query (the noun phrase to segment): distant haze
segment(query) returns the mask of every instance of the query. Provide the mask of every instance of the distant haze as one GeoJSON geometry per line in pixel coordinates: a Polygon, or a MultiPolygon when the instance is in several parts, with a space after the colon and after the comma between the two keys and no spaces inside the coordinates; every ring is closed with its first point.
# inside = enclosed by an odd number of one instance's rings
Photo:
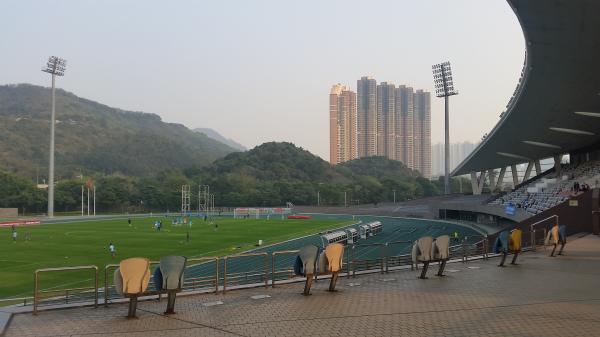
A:
{"type": "MultiPolygon", "coordinates": [[[[190,128],[212,128],[247,147],[270,141],[289,141],[328,159],[328,92],[333,83],[343,83],[355,90],[357,79],[366,74],[382,80],[432,91],[431,65],[446,60],[452,61],[456,89],[461,93],[451,99],[451,136],[453,142],[477,141],[494,126],[515,88],[523,64],[525,47],[518,21],[508,4],[502,0],[453,0],[295,1],[260,0],[250,1],[62,1],[4,0],[0,3],[0,48],[2,52],[2,83],[29,83],[50,86],[50,77],[40,71],[48,56],[57,55],[68,60],[66,76],[58,80],[58,86],[83,97],[124,109],[156,113],[166,121],[182,123],[190,128]]],[[[432,143],[443,141],[443,107],[441,99],[432,98],[432,143]]]]}
{"type": "Polygon", "coordinates": [[[199,132],[204,134],[210,138],[216,140],[229,146],[237,150],[242,151],[246,151],[247,149],[246,147],[236,142],[235,140],[228,138],[225,137],[215,130],[208,128],[197,128],[192,131],[194,131],[199,132]]]}

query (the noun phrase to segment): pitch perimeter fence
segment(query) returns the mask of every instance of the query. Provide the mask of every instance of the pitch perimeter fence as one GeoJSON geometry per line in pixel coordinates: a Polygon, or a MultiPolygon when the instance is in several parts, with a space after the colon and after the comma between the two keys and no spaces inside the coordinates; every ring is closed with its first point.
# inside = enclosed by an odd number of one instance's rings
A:
{"type": "MultiPolygon", "coordinates": [[[[343,262],[344,276],[355,278],[357,274],[375,272],[386,273],[398,270],[415,268],[410,257],[413,242],[420,237],[428,235],[434,237],[460,230],[461,240],[452,239],[450,250],[450,260],[466,262],[475,259],[485,259],[492,255],[491,248],[496,236],[485,236],[461,226],[443,222],[414,219],[404,219],[400,222],[395,219],[382,219],[378,217],[368,217],[384,221],[384,231],[378,235],[346,246],[343,262]]],[[[218,293],[237,288],[276,285],[276,283],[291,282],[302,279],[294,275],[293,266],[299,248],[311,244],[321,247],[323,244],[320,235],[311,235],[240,254],[222,257],[209,257],[189,258],[182,293],[218,293]]],[[[94,271],[97,266],[91,266],[44,269],[36,271],[34,297],[0,300],[0,306],[4,301],[12,304],[33,305],[35,309],[68,305],[97,304],[100,299],[105,305],[126,300],[114,289],[113,276],[118,265],[106,265],[104,270],[94,271]],[[85,287],[65,287],[43,288],[43,278],[38,278],[38,274],[50,272],[54,273],[67,273],[79,269],[90,270],[92,277],[75,283],[88,282],[85,287]],[[98,283],[98,274],[104,274],[104,284],[98,283]]],[[[523,238],[524,250],[530,250],[543,243],[547,228],[533,228],[533,232],[525,232],[523,238]]],[[[146,296],[153,298],[161,297],[161,293],[155,290],[154,281],[151,279],[146,296]]],[[[158,265],[159,261],[152,261],[151,268],[152,275],[158,265]]]]}

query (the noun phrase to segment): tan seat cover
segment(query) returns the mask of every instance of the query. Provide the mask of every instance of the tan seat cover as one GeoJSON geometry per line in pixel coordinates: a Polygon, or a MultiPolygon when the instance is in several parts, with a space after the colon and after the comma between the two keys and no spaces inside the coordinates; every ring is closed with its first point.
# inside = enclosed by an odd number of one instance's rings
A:
{"type": "Polygon", "coordinates": [[[325,253],[328,261],[328,272],[339,272],[342,268],[342,263],[344,248],[343,244],[337,243],[333,243],[328,245],[325,249],[325,253]]]}
{"type": "Polygon", "coordinates": [[[419,238],[413,247],[413,261],[417,261],[424,262],[432,260],[432,250],[433,238],[429,236],[419,238]]]}
{"type": "Polygon", "coordinates": [[[552,235],[552,239],[554,244],[558,244],[559,242],[559,227],[560,226],[556,225],[551,229],[552,235]]]}
{"type": "Polygon", "coordinates": [[[138,295],[146,291],[150,277],[150,261],[146,258],[141,258],[138,257],[121,260],[119,270],[120,270],[123,282],[123,295],[138,295]]]}
{"type": "Polygon", "coordinates": [[[554,225],[548,233],[546,238],[545,243],[547,245],[555,245],[559,243],[559,227],[558,225],[554,225]]]}
{"type": "Polygon", "coordinates": [[[442,236],[437,237],[433,244],[433,259],[442,260],[448,259],[449,257],[449,252],[450,236],[446,235],[442,235],[442,236]]]}

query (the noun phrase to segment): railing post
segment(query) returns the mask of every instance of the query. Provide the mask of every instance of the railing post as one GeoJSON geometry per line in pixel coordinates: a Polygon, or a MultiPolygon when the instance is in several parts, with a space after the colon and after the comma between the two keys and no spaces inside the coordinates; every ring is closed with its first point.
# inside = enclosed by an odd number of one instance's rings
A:
{"type": "Polygon", "coordinates": [[[537,246],[536,239],[536,231],[534,228],[531,233],[532,237],[532,251],[536,252],[536,244],[537,246]]]}
{"type": "Polygon", "coordinates": [[[105,276],[104,283],[104,305],[105,307],[108,306],[108,284],[108,265],[105,266],[104,275],[105,276]]]}
{"type": "Polygon", "coordinates": [[[94,307],[96,308],[98,307],[99,297],[99,270],[97,266],[94,266],[95,280],[95,300],[94,307]]]}
{"type": "Polygon", "coordinates": [[[223,258],[224,262],[224,266],[223,277],[224,281],[223,285],[223,289],[222,293],[224,294],[226,293],[227,281],[227,265],[228,257],[226,256],[223,258]]]}
{"type": "Polygon", "coordinates": [[[36,315],[37,315],[38,297],[39,288],[38,287],[38,271],[35,271],[34,274],[34,290],[33,309],[33,314],[36,315]]]}
{"type": "Polygon", "coordinates": [[[265,276],[264,274],[265,282],[265,288],[268,288],[268,284],[269,264],[268,254],[266,251],[264,254],[264,261],[265,267],[264,265],[264,270],[265,276]]]}
{"type": "Polygon", "coordinates": [[[486,260],[488,259],[489,245],[489,239],[488,235],[485,235],[483,242],[484,248],[484,259],[486,260]]]}
{"type": "Polygon", "coordinates": [[[386,245],[382,245],[381,248],[382,257],[381,258],[381,273],[387,273],[387,243],[384,244],[386,245]]]}
{"type": "Polygon", "coordinates": [[[272,266],[271,278],[272,280],[271,283],[273,289],[275,286],[275,273],[276,255],[278,253],[274,252],[272,254],[272,266]]]}
{"type": "Polygon", "coordinates": [[[462,242],[462,262],[465,263],[467,262],[466,253],[466,241],[463,237],[462,242]]]}
{"type": "MultiPolygon", "coordinates": [[[[545,227],[544,229],[543,234],[543,240],[545,241],[546,237],[547,237],[548,231],[545,227]]],[[[545,242],[544,243],[544,250],[546,250],[546,247],[545,242]]]]}
{"type": "Polygon", "coordinates": [[[346,268],[346,277],[349,278],[350,276],[350,248],[351,250],[350,246],[349,249],[346,249],[346,261],[347,259],[346,268]]]}
{"type": "Polygon", "coordinates": [[[215,260],[216,265],[215,268],[215,294],[218,294],[219,290],[219,271],[220,261],[219,257],[216,257],[215,260]]]}
{"type": "Polygon", "coordinates": [[[355,245],[353,245],[352,248],[352,255],[351,253],[352,259],[352,277],[355,278],[356,276],[356,271],[355,254],[355,245]]]}

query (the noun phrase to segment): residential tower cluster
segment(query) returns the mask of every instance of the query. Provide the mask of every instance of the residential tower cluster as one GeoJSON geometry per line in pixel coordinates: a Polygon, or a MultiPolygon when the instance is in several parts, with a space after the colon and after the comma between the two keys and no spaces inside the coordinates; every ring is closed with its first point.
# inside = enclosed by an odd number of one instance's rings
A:
{"type": "Polygon", "coordinates": [[[370,77],[363,77],[357,81],[357,92],[352,91],[349,87],[338,84],[334,85],[330,92],[330,163],[334,165],[354,159],[372,156],[384,156],[390,159],[402,161],[407,167],[418,171],[425,177],[431,177],[431,101],[429,92],[403,85],[396,86],[388,82],[377,83],[375,79],[370,77]]]}

